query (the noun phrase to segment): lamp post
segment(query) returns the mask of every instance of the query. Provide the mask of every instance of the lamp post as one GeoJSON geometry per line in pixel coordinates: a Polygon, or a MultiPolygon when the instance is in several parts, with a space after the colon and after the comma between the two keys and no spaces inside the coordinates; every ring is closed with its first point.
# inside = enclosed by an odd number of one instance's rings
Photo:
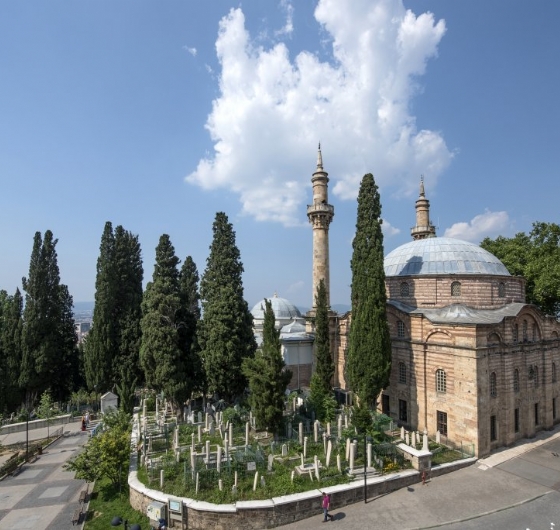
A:
{"type": "Polygon", "coordinates": [[[141,528],[139,524],[134,524],[130,526],[128,525],[128,521],[126,518],[123,522],[123,520],[120,516],[115,516],[112,520],[111,522],[111,526],[116,527],[122,525],[120,524],[124,524],[124,530],[141,530],[141,528]]]}

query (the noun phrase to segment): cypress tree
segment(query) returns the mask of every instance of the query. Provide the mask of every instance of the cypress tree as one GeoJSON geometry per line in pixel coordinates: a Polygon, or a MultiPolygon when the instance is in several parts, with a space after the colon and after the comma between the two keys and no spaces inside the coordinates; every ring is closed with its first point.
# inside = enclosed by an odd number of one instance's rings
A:
{"type": "Polygon", "coordinates": [[[213,227],[213,238],[205,272],[202,278],[200,289],[203,314],[198,334],[199,343],[209,392],[218,394],[221,398],[231,402],[236,397],[241,395],[247,386],[247,381],[242,369],[243,360],[254,356],[256,345],[252,328],[252,316],[243,295],[242,275],[243,267],[240,258],[240,253],[235,243],[235,233],[224,212],[217,212],[213,227]]]}
{"type": "Polygon", "coordinates": [[[180,345],[186,360],[188,380],[187,379],[189,397],[193,390],[203,391],[205,389],[204,376],[196,334],[198,323],[201,317],[200,308],[200,297],[198,289],[199,280],[199,276],[197,268],[191,256],[188,255],[181,268],[179,279],[179,291],[181,302],[181,324],[178,329],[180,345]]]}
{"type": "Polygon", "coordinates": [[[114,268],[112,264],[115,244],[112,223],[106,222],[101,240],[99,256],[97,262],[96,288],[92,327],[84,347],[84,358],[86,381],[89,389],[95,389],[102,393],[112,388],[112,357],[116,351],[116,327],[114,319],[114,293],[116,282],[114,275],[114,268]]]}
{"type": "Polygon", "coordinates": [[[16,376],[19,371],[21,363],[21,339],[23,323],[22,317],[23,307],[23,299],[20,292],[18,288],[13,296],[8,295],[6,291],[0,291],[0,411],[14,411],[21,402],[23,396],[16,376]]]}
{"type": "Polygon", "coordinates": [[[106,222],[102,236],[97,266],[95,303],[93,317],[93,324],[84,348],[84,358],[87,387],[103,392],[117,385],[121,388],[133,389],[138,382],[142,380],[142,372],[139,365],[139,356],[141,333],[140,321],[141,315],[143,270],[140,245],[137,237],[119,225],[113,232],[112,223],[106,222]]]}
{"type": "Polygon", "coordinates": [[[152,282],[148,283],[142,304],[143,316],[141,321],[142,335],[140,358],[147,384],[158,392],[163,391],[176,408],[189,398],[185,357],[180,345],[180,338],[178,330],[181,325],[181,300],[179,286],[178,258],[168,235],[164,234],[160,238],[156,251],[156,260],[152,282]]]}
{"type": "Polygon", "coordinates": [[[315,328],[315,371],[311,379],[310,388],[311,403],[315,410],[318,418],[323,422],[325,414],[324,404],[325,398],[332,395],[332,381],[335,369],[330,349],[329,321],[326,286],[322,278],[317,288],[316,299],[315,328]]]}
{"type": "Polygon", "coordinates": [[[280,331],[275,329],[275,316],[270,301],[265,299],[265,309],[263,327],[263,340],[262,345],[256,352],[255,356],[244,360],[243,365],[243,370],[249,382],[251,408],[254,415],[257,427],[278,434],[282,426],[285,391],[293,372],[286,370],[281,351],[280,331]]]}
{"type": "Polygon", "coordinates": [[[346,369],[350,386],[359,396],[363,403],[373,407],[381,390],[388,385],[391,366],[391,344],[386,313],[386,301],[383,247],[383,237],[381,227],[381,207],[379,193],[372,174],[366,174],[361,181],[358,199],[356,232],[353,242],[353,252],[351,262],[352,279],[351,290],[352,316],[350,331],[346,369]]]}
{"type": "Polygon", "coordinates": [[[27,407],[31,406],[40,394],[51,388],[56,392],[55,399],[63,399],[69,392],[69,387],[67,367],[69,358],[73,355],[76,339],[71,308],[72,300],[65,285],[60,285],[60,280],[56,249],[57,240],[53,238],[52,232],[47,229],[43,239],[39,231],[35,235],[28,277],[22,279],[23,287],[26,294],[23,316],[24,323],[22,334],[22,359],[19,383],[25,389],[27,407]]]}

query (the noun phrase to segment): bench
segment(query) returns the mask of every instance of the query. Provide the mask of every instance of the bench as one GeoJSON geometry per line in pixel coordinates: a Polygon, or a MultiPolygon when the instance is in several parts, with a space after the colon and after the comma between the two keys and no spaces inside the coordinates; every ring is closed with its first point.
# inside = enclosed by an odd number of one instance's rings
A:
{"type": "Polygon", "coordinates": [[[82,490],[79,497],[79,503],[82,504],[86,501],[87,495],[87,488],[86,490],[82,490]]]}
{"type": "Polygon", "coordinates": [[[78,524],[80,523],[81,515],[81,508],[79,508],[75,510],[72,518],[72,525],[78,524]]]}

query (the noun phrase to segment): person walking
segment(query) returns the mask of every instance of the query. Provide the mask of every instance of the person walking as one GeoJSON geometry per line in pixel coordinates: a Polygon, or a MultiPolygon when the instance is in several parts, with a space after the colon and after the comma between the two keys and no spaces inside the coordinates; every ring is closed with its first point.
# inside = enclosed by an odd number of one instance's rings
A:
{"type": "Polygon", "coordinates": [[[333,519],[333,516],[328,513],[330,508],[330,495],[329,495],[325,492],[323,492],[322,505],[324,516],[323,522],[326,522],[333,519]]]}

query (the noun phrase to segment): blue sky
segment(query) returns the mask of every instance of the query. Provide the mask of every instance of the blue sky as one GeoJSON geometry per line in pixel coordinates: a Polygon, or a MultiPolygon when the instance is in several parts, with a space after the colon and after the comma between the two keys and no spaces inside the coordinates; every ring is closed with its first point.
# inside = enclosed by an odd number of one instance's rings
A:
{"type": "Polygon", "coordinates": [[[317,143],[321,142],[325,169],[330,173],[330,201],[336,209],[331,229],[331,303],[349,304],[351,243],[356,219],[356,194],[362,174],[372,171],[381,189],[386,253],[409,241],[420,174],[424,175],[432,216],[439,233],[472,241],[530,230],[533,221],[557,222],[560,185],[560,35],[557,30],[560,1],[474,0],[467,2],[436,0],[290,0],[234,3],[229,1],[11,1],[0,2],[0,288],[13,293],[27,274],[34,232],[50,229],[59,240],[57,247],[61,277],[76,301],[93,300],[97,257],[103,225],[108,220],[140,235],[146,281],[153,275],[154,251],[161,233],[168,233],[181,260],[190,254],[203,274],[216,211],[225,211],[234,226],[244,268],[245,295],[250,306],[275,293],[307,308],[311,303],[311,230],[304,213],[311,198],[310,177],[315,168],[317,143]]]}

